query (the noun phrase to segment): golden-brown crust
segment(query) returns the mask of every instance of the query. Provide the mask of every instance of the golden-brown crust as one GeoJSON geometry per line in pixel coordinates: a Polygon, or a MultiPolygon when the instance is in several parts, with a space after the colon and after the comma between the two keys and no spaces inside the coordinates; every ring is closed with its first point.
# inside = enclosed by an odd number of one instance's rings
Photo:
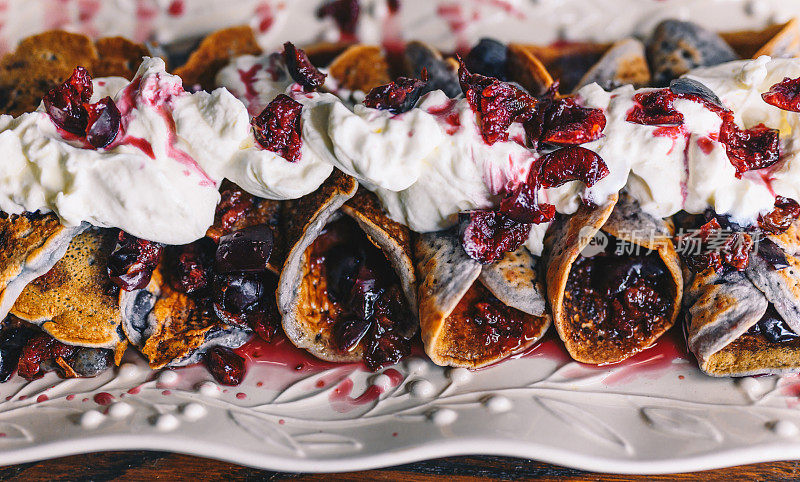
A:
{"type": "Polygon", "coordinates": [[[524,351],[534,345],[541,337],[549,326],[550,321],[548,315],[540,316],[529,315],[512,309],[520,320],[531,325],[531,331],[539,335],[522,342],[512,349],[498,344],[487,345],[485,333],[478,327],[470,317],[469,313],[475,304],[485,300],[489,292],[480,281],[475,281],[451,312],[439,320],[441,326],[435,343],[431,347],[426,346],[427,351],[432,360],[439,365],[472,368],[480,368],[499,361],[513,355],[524,351]]]}
{"type": "Polygon", "coordinates": [[[380,47],[364,45],[355,45],[350,47],[333,60],[329,67],[329,75],[338,82],[339,86],[346,89],[367,92],[374,88],[391,82],[390,67],[380,47]]]}
{"type": "Polygon", "coordinates": [[[800,340],[790,342],[776,343],[771,342],[762,335],[754,335],[746,333],[712,355],[708,359],[701,363],[701,369],[706,373],[713,376],[741,376],[749,374],[778,373],[789,371],[796,371],[800,366],[800,340]]]}
{"type": "Polygon", "coordinates": [[[295,345],[308,351],[319,358],[331,361],[354,361],[362,358],[359,349],[343,354],[331,348],[329,329],[325,330],[326,324],[320,323],[321,317],[314,315],[324,310],[323,306],[315,306],[318,300],[313,283],[321,281],[310,272],[310,254],[312,244],[322,230],[344,203],[356,194],[358,184],[355,179],[335,169],[331,176],[314,192],[296,200],[287,201],[284,205],[282,231],[287,241],[287,256],[280,275],[277,292],[278,307],[282,317],[283,328],[289,339],[295,345]]]}
{"type": "Polygon", "coordinates": [[[680,310],[683,284],[679,258],[669,238],[670,227],[644,215],[635,203],[619,202],[617,195],[600,208],[588,208],[583,206],[574,214],[548,234],[546,255],[547,263],[547,292],[556,328],[568,351],[575,360],[586,363],[601,364],[618,362],[650,346],[673,325],[680,310]],[[588,339],[581,334],[580,327],[594,321],[584,319],[586,315],[578,310],[567,309],[571,299],[566,287],[573,264],[595,233],[601,229],[614,237],[657,251],[670,275],[669,291],[667,295],[672,299],[672,309],[662,322],[651,328],[647,334],[643,333],[625,340],[592,338],[588,339]],[[632,236],[644,226],[650,228],[643,230],[655,234],[652,238],[632,236]]]}
{"type": "Polygon", "coordinates": [[[775,24],[758,31],[741,31],[720,33],[720,35],[741,58],[756,58],[761,55],[768,55],[782,57],[796,57],[800,52],[800,33],[797,19],[793,19],[788,22],[781,24],[775,24]]]}
{"type": "MultiPolygon", "coordinates": [[[[512,74],[515,70],[515,63],[522,61],[522,65],[531,65],[525,69],[536,74],[537,82],[531,86],[540,88],[547,86],[543,72],[547,72],[551,79],[558,79],[561,84],[561,92],[570,92],[574,86],[611,46],[611,44],[603,43],[575,42],[571,43],[543,46],[537,45],[509,44],[510,66],[512,74]],[[540,68],[536,63],[542,64],[540,68]]],[[[537,90],[532,90],[525,85],[521,84],[536,95],[537,90]]]]}
{"type": "Polygon", "coordinates": [[[215,76],[233,57],[247,54],[256,55],[262,52],[250,27],[246,26],[238,26],[217,31],[208,35],[192,53],[185,64],[175,69],[175,74],[181,77],[185,85],[199,85],[204,89],[212,89],[216,87],[215,76]]]}
{"type": "Polygon", "coordinates": [[[528,91],[536,95],[543,94],[552,84],[554,80],[542,61],[537,57],[529,46],[511,43],[508,47],[509,60],[508,61],[508,69],[510,79],[518,83],[528,91]]]}
{"type": "Polygon", "coordinates": [[[99,39],[95,43],[98,54],[98,59],[94,62],[92,70],[93,76],[98,77],[119,76],[131,80],[140,65],[143,57],[150,54],[144,45],[135,43],[122,37],[108,37],[99,39]]]}
{"type": "Polygon", "coordinates": [[[17,115],[34,110],[38,105],[45,93],[68,78],[76,67],[82,66],[95,76],[120,75],[131,79],[141,59],[147,52],[145,47],[117,37],[100,39],[96,43],[84,35],[61,31],[49,31],[22,40],[15,51],[0,58],[0,112],[13,115],[17,115]]]}
{"type": "Polygon", "coordinates": [[[153,332],[141,348],[141,352],[148,360],[152,369],[162,368],[176,360],[180,360],[195,352],[204,343],[207,333],[215,326],[221,324],[213,314],[199,306],[190,296],[176,291],[167,283],[163,283],[160,288],[160,295],[154,306],[150,316],[155,318],[156,322],[153,326],[153,332]]]}
{"type": "Polygon", "coordinates": [[[118,300],[113,291],[106,269],[107,259],[115,246],[116,238],[114,231],[97,229],[84,232],[73,239],[64,257],[56,263],[49,272],[30,283],[22,292],[12,309],[12,313],[19,318],[33,323],[42,324],[42,328],[59,341],[73,345],[113,348],[120,342],[118,328],[121,322],[118,300]]]}

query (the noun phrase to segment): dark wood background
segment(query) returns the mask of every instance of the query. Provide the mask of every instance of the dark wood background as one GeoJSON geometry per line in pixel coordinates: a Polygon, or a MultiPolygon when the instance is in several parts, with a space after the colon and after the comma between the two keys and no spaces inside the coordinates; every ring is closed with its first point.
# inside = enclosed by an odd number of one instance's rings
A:
{"type": "MultiPolygon", "coordinates": [[[[197,457],[159,452],[132,451],[128,452],[108,452],[67,457],[45,461],[0,468],[0,480],[50,481],[83,480],[103,481],[112,480],[174,480],[178,479],[197,480],[282,480],[287,479],[310,480],[334,480],[329,474],[292,474],[264,471],[197,457]]],[[[527,460],[489,456],[466,456],[440,459],[370,471],[336,474],[335,480],[351,481],[364,480],[392,480],[421,481],[446,478],[448,482],[473,479],[478,477],[503,480],[512,479],[605,480],[612,481],[635,480],[709,480],[713,481],[764,480],[792,480],[800,478],[800,461],[780,462],[737,467],[691,474],[651,477],[638,477],[594,474],[527,460]]]]}

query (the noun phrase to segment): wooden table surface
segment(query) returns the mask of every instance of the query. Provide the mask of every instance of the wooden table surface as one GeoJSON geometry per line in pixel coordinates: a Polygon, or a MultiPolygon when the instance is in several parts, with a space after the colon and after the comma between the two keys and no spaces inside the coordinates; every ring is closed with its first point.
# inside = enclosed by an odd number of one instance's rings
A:
{"type": "MultiPolygon", "coordinates": [[[[289,479],[312,480],[332,480],[328,474],[291,474],[258,470],[228,463],[189,456],[158,452],[133,451],[129,452],[108,452],[67,457],[45,461],[0,468],[0,480],[50,481],[67,480],[174,480],[178,479],[205,480],[276,480],[289,479]]],[[[698,473],[653,477],[638,477],[594,474],[532,461],[512,458],[488,456],[467,456],[446,458],[370,471],[337,474],[335,480],[395,480],[416,481],[431,480],[445,476],[451,482],[479,477],[494,479],[511,479],[606,480],[611,481],[640,480],[788,480],[800,478],[800,461],[781,462],[744,466],[698,473]]]]}

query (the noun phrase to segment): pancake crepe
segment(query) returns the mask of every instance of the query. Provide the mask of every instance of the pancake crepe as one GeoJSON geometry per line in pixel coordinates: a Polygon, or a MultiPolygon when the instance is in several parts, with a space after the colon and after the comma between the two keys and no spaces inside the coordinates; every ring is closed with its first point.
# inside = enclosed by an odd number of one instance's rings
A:
{"type": "MultiPolygon", "coordinates": [[[[160,262],[149,283],[143,290],[121,291],[120,298],[124,331],[127,337],[145,356],[152,367],[181,366],[198,362],[206,351],[214,347],[237,348],[251,338],[254,330],[267,339],[277,328],[277,315],[274,298],[276,277],[283,254],[283,242],[278,230],[280,203],[255,197],[226,181],[221,188],[222,200],[217,209],[214,224],[208,229],[206,237],[185,246],[169,246],[165,248],[160,262]],[[231,242],[232,237],[248,233],[264,235],[270,244],[268,258],[246,273],[224,267],[218,261],[220,246],[231,242]],[[244,304],[233,309],[229,304],[227,294],[244,304]],[[266,332],[258,330],[262,321],[265,326],[266,332]]],[[[245,264],[257,258],[240,246],[245,264]]]]}
{"type": "Polygon", "coordinates": [[[288,253],[278,284],[277,297],[284,330],[291,342],[319,358],[331,361],[364,361],[372,370],[393,363],[409,353],[411,336],[417,331],[415,277],[411,255],[411,235],[407,228],[387,218],[372,194],[358,188],[356,180],[335,170],[330,178],[315,192],[298,200],[286,202],[284,214],[288,253]]]}
{"type": "Polygon", "coordinates": [[[49,214],[32,216],[6,216],[0,219],[0,279],[0,320],[6,316],[22,291],[31,281],[49,271],[66,252],[72,238],[84,230],[88,226],[64,227],[55,215],[49,214]]]}
{"type": "Polygon", "coordinates": [[[619,199],[611,198],[606,205],[593,208],[582,206],[574,215],[557,217],[545,241],[547,293],[557,331],[571,356],[577,361],[594,364],[619,362],[650,346],[673,325],[679,312],[683,286],[680,261],[671,240],[672,224],[644,214],[636,203],[623,194],[619,199]]]}
{"type": "Polygon", "coordinates": [[[687,336],[689,347],[697,358],[701,369],[707,374],[715,376],[739,376],[780,373],[795,371],[800,365],[800,277],[800,259],[787,255],[787,267],[777,270],[758,256],[752,256],[749,265],[743,272],[735,271],[720,274],[710,269],[693,276],[686,290],[687,336]]]}
{"type": "Polygon", "coordinates": [[[445,232],[421,234],[416,241],[417,268],[421,278],[419,293],[421,333],[426,352],[433,362],[439,365],[476,368],[488,365],[525,350],[537,342],[550,326],[550,318],[545,309],[545,302],[537,268],[538,260],[523,247],[494,263],[483,265],[467,256],[454,229],[445,232]]]}
{"type": "Polygon", "coordinates": [[[106,270],[107,260],[115,245],[116,234],[114,230],[90,229],[75,237],[70,244],[63,257],[46,273],[32,282],[22,291],[10,313],[22,320],[38,325],[58,341],[70,345],[116,349],[124,349],[125,342],[119,329],[121,317],[117,298],[106,270]]]}

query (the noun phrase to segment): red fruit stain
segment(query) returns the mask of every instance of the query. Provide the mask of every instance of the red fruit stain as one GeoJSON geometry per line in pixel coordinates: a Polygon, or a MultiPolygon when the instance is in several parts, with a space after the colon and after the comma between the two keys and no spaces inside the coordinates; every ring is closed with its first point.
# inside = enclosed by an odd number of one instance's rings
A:
{"type": "Polygon", "coordinates": [[[66,398],[67,401],[72,401],[75,397],[75,395],[73,394],[69,394],[71,395],[67,395],[66,398]]]}
{"type": "Polygon", "coordinates": [[[169,15],[174,16],[181,16],[185,11],[185,5],[183,0],[173,0],[168,7],[168,11],[169,15]]]}
{"type": "Polygon", "coordinates": [[[105,392],[101,392],[93,396],[94,402],[100,405],[108,405],[112,403],[115,397],[109,393],[105,392]]]}
{"type": "Polygon", "coordinates": [[[236,394],[236,398],[242,400],[247,398],[247,396],[246,394],[242,392],[239,392],[236,394]]]}
{"type": "Polygon", "coordinates": [[[19,401],[22,401],[28,398],[26,395],[23,395],[18,398],[19,401]]]}
{"type": "Polygon", "coordinates": [[[173,393],[169,390],[164,390],[161,392],[163,396],[169,396],[173,393]]]}
{"type": "Polygon", "coordinates": [[[257,387],[261,387],[265,384],[264,383],[260,381],[259,382],[258,381],[256,385],[257,387]]]}
{"type": "Polygon", "coordinates": [[[345,413],[351,410],[356,406],[364,405],[376,401],[383,392],[383,388],[375,385],[370,386],[360,395],[354,398],[351,396],[353,389],[353,382],[349,377],[340,382],[338,386],[332,391],[329,397],[333,409],[341,413],[345,413]]]}
{"type": "Polygon", "coordinates": [[[131,388],[126,392],[132,395],[134,395],[139,394],[141,391],[142,385],[131,388]]]}
{"type": "Polygon", "coordinates": [[[49,398],[47,395],[43,394],[42,394],[38,396],[36,400],[37,403],[41,403],[46,401],[50,399],[49,398]]]}
{"type": "Polygon", "coordinates": [[[285,424],[285,420],[283,419],[279,419],[278,423],[281,425],[284,425],[285,424]]]}

